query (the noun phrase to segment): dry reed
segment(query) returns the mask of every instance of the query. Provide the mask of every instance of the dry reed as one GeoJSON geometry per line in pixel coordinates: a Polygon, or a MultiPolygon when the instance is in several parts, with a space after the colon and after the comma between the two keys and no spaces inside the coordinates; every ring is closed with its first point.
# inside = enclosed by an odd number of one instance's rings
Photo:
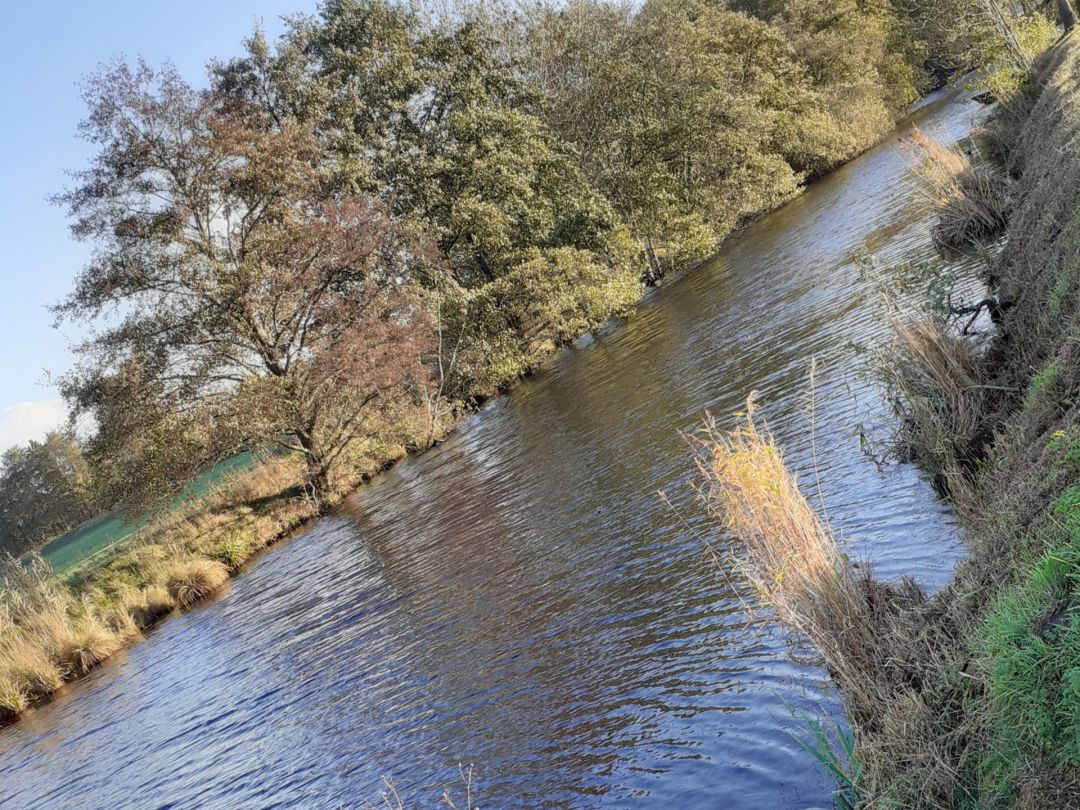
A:
{"type": "Polygon", "coordinates": [[[783,624],[809,639],[819,650],[830,673],[843,688],[854,710],[861,715],[882,702],[878,629],[867,595],[866,581],[845,558],[830,527],[820,519],[801,492],[795,475],[788,469],[770,433],[754,424],[752,396],[745,425],[735,430],[723,433],[710,419],[699,436],[706,451],[699,459],[699,467],[708,485],[706,497],[710,509],[724,520],[728,530],[740,541],[734,562],[754,587],[761,602],[772,609],[783,624]]]}
{"type": "Polygon", "coordinates": [[[1009,207],[1009,184],[1005,174],[985,161],[973,160],[958,147],[947,148],[926,135],[917,127],[912,127],[911,134],[901,142],[907,150],[914,155],[913,172],[919,180],[929,207],[937,212],[938,217],[932,231],[933,238],[938,247],[947,254],[991,241],[1001,233],[1008,219],[1009,207]]]}
{"type": "Polygon", "coordinates": [[[883,352],[878,364],[885,389],[894,410],[902,421],[898,437],[905,455],[919,460],[941,485],[947,485],[954,470],[961,470],[971,462],[977,453],[982,439],[980,371],[972,346],[960,336],[955,334],[939,319],[928,316],[918,316],[911,320],[894,323],[894,340],[883,352]]]}

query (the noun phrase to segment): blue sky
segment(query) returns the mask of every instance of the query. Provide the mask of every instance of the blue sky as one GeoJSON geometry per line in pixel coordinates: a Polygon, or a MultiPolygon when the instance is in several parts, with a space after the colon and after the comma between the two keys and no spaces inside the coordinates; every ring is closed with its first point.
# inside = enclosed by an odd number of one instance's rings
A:
{"type": "Polygon", "coordinates": [[[0,38],[0,229],[0,354],[3,360],[0,382],[0,450],[38,436],[64,418],[55,388],[48,385],[46,371],[63,374],[73,363],[68,346],[79,337],[76,329],[55,330],[45,306],[65,295],[89,248],[70,239],[64,211],[48,203],[48,196],[61,190],[67,181],[63,171],[82,167],[92,151],[76,138],[76,126],[85,114],[77,83],[100,63],[116,57],[145,57],[152,65],[170,60],[191,83],[204,84],[206,61],[239,54],[242,40],[260,21],[271,36],[282,31],[281,15],[315,11],[315,0],[190,0],[183,2],[97,0],[91,1],[5,3],[0,38]]]}

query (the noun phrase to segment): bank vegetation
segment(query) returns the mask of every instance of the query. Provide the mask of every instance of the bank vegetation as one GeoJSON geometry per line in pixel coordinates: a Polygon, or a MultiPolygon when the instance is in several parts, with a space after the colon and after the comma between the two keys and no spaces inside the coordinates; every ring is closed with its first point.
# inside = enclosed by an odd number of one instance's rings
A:
{"type": "Polygon", "coordinates": [[[841,692],[855,741],[851,773],[841,800],[852,806],[922,808],[1060,808],[1080,806],[1080,372],[1080,150],[1080,42],[1069,34],[1038,59],[976,139],[977,163],[914,137],[942,209],[936,240],[944,249],[976,251],[985,257],[985,298],[966,302],[938,296],[922,314],[897,321],[894,344],[882,358],[884,376],[901,422],[900,448],[924,466],[953,504],[966,530],[968,556],[956,567],[954,583],[929,596],[911,582],[883,583],[851,565],[793,483],[766,431],[752,424],[729,436],[712,436],[702,463],[717,511],[746,543],[742,563],[780,619],[815,643],[841,692]]]}

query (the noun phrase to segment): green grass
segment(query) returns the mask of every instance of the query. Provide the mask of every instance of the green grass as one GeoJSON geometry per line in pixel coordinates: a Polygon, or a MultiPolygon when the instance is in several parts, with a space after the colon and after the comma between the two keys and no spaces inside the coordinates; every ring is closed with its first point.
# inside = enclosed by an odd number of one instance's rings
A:
{"type": "Polygon", "coordinates": [[[835,782],[837,786],[833,793],[834,810],[853,810],[861,803],[861,783],[864,766],[855,755],[855,744],[852,732],[846,726],[836,725],[831,735],[822,721],[804,714],[802,718],[808,729],[806,736],[793,735],[796,742],[819,762],[835,782]]]}
{"type": "MultiPolygon", "coordinates": [[[[70,531],[54,539],[41,548],[40,554],[57,573],[62,573],[129,536],[148,521],[148,516],[127,521],[122,513],[107,517],[103,520],[70,531]]],[[[203,495],[212,487],[218,484],[228,475],[244,470],[250,466],[255,456],[254,451],[246,451],[228,459],[196,478],[170,506],[174,506],[186,499],[203,495]]]]}
{"type": "Polygon", "coordinates": [[[988,616],[978,650],[991,678],[991,737],[981,764],[982,783],[989,788],[989,806],[1010,806],[1016,799],[1019,781],[1024,775],[1049,770],[1065,773],[1080,768],[1080,485],[1074,485],[1055,502],[1054,509],[1065,537],[1063,544],[1036,562],[1020,583],[1003,593],[988,616]]]}
{"type": "Polygon", "coordinates": [[[1054,467],[1063,471],[1067,474],[1073,474],[1080,473],[1080,439],[1074,438],[1078,431],[1071,429],[1067,430],[1060,430],[1053,433],[1046,446],[1048,451],[1057,454],[1054,467]]]}
{"type": "Polygon", "coordinates": [[[78,563],[128,536],[140,525],[139,521],[127,523],[121,515],[113,515],[91,525],[77,528],[54,539],[41,548],[40,553],[47,563],[58,573],[64,572],[78,563]]]}
{"type": "Polygon", "coordinates": [[[1062,305],[1068,295],[1071,283],[1071,279],[1069,275],[1064,273],[1059,276],[1052,289],[1048,298],[1047,305],[1049,310],[1055,315],[1061,315],[1062,305]]]}
{"type": "Polygon", "coordinates": [[[1058,384],[1061,377],[1061,369],[1057,362],[1051,362],[1039,372],[1033,376],[1030,386],[1033,394],[1038,394],[1058,384]]]}

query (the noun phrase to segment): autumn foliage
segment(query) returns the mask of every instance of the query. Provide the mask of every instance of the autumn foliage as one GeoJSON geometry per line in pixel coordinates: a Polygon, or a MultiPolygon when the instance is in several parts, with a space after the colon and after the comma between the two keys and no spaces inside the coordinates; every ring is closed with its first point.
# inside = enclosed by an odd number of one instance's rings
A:
{"type": "Polygon", "coordinates": [[[317,140],[305,125],[289,121],[279,124],[250,105],[190,89],[173,71],[113,65],[88,84],[86,136],[103,148],[64,198],[75,220],[74,231],[97,245],[95,259],[82,271],[70,296],[56,308],[61,317],[110,321],[79,349],[84,364],[65,380],[65,392],[77,409],[92,414],[100,428],[92,447],[113,464],[118,496],[140,494],[135,482],[151,485],[147,494],[174,489],[212,461],[242,448],[274,442],[303,454],[313,496],[324,494],[333,464],[362,430],[367,413],[427,385],[430,374],[423,357],[433,348],[431,318],[406,282],[427,259],[424,242],[406,233],[376,199],[326,191],[317,140]]]}

